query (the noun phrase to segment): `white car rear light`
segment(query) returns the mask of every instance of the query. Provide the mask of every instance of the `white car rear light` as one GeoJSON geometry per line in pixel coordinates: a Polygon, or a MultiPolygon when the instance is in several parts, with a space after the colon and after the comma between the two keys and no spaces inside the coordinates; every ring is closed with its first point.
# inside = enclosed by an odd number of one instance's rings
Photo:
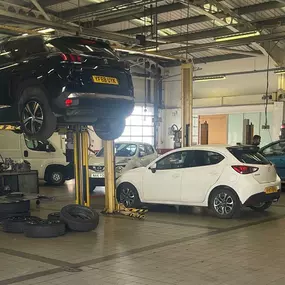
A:
{"type": "Polygon", "coordinates": [[[259,170],[259,168],[255,167],[240,165],[236,165],[232,166],[233,169],[240,174],[250,174],[255,172],[259,170]]]}

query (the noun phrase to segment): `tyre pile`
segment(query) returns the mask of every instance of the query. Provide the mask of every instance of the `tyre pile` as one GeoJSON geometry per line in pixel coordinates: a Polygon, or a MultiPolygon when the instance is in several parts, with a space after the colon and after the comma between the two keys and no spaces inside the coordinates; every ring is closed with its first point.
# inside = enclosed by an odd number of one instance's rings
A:
{"type": "MultiPolygon", "coordinates": [[[[21,204],[6,207],[6,211],[9,207],[10,213],[5,213],[4,220],[2,215],[0,213],[0,219],[2,219],[2,227],[4,232],[13,233],[24,233],[25,237],[36,238],[45,238],[56,237],[64,235],[68,230],[72,231],[83,232],[91,231],[97,228],[99,221],[99,216],[97,212],[88,207],[77,205],[68,205],[62,208],[60,212],[49,214],[46,220],[38,217],[30,216],[30,204],[26,202],[26,208],[21,204]],[[20,213],[15,211],[15,210],[26,210],[20,213]],[[14,208],[14,213],[11,212],[14,208]]],[[[2,209],[2,203],[0,209],[2,209]]]]}

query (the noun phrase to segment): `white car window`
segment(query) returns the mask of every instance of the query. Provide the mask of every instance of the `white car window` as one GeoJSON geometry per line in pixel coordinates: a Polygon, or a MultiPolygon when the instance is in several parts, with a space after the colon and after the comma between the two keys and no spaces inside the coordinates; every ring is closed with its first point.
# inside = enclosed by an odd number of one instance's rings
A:
{"type": "Polygon", "coordinates": [[[25,138],[25,141],[26,145],[30,150],[39,151],[48,152],[46,151],[55,152],[55,150],[53,146],[47,141],[45,142],[34,140],[29,140],[25,138]]]}
{"type": "Polygon", "coordinates": [[[194,161],[188,166],[197,167],[211,165],[217,164],[221,162],[224,158],[221,154],[215,152],[209,151],[200,150],[196,150],[194,156],[194,161]]]}
{"type": "MultiPolygon", "coordinates": [[[[125,143],[116,143],[115,146],[115,156],[118,157],[131,157],[135,155],[137,151],[137,145],[135,144],[129,143],[131,144],[125,143]]],[[[96,156],[99,157],[104,157],[104,148],[102,148],[98,153],[96,156]]]]}
{"type": "Polygon", "coordinates": [[[147,151],[144,144],[140,144],[139,147],[139,157],[143,157],[148,155],[147,152],[147,151]]]}
{"type": "Polygon", "coordinates": [[[154,154],[154,150],[152,146],[147,144],[145,144],[145,150],[147,155],[150,155],[154,154]]]}
{"type": "Polygon", "coordinates": [[[172,169],[183,168],[185,167],[185,163],[188,151],[179,151],[181,152],[176,152],[169,155],[163,158],[156,163],[156,169],[159,170],[172,169]]]}

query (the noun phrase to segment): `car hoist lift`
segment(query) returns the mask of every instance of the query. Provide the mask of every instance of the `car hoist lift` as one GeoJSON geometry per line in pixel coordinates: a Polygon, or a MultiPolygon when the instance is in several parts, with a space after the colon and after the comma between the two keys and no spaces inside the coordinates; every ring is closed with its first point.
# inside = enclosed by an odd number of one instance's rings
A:
{"type": "MultiPolygon", "coordinates": [[[[88,140],[89,138],[87,126],[75,126],[66,131],[67,143],[68,147],[70,142],[73,150],[73,158],[75,177],[76,203],[85,206],[90,206],[89,161],[89,144],[88,140]]],[[[147,212],[145,209],[126,208],[119,204],[118,203],[116,198],[115,183],[115,164],[114,141],[103,141],[104,153],[105,177],[105,207],[102,213],[109,214],[118,213],[137,218],[144,218],[143,214],[147,212]]]]}

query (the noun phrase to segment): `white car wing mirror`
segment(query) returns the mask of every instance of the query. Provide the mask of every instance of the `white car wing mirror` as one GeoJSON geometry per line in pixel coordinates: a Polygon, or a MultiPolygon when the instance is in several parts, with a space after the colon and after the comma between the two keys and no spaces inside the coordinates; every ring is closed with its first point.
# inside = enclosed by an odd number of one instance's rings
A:
{"type": "Polygon", "coordinates": [[[157,172],[156,171],[156,168],[157,166],[155,162],[154,164],[149,167],[149,168],[152,172],[153,173],[157,172]]]}

